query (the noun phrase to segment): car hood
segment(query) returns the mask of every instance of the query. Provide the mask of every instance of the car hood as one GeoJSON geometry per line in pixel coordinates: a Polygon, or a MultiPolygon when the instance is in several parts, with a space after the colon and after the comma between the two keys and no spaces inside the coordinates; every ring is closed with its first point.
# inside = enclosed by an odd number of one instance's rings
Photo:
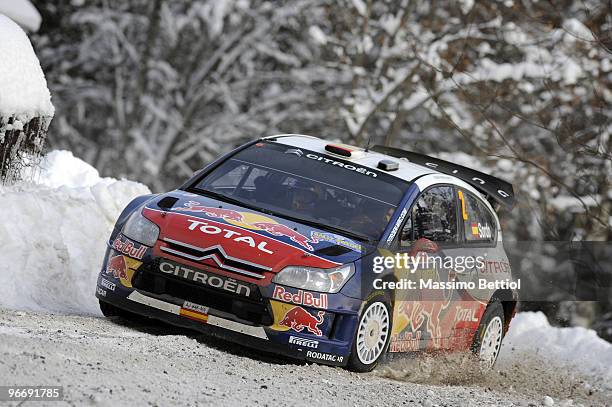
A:
{"type": "Polygon", "coordinates": [[[296,265],[327,268],[355,261],[375,248],[331,232],[298,223],[279,217],[188,192],[177,190],[156,197],[147,204],[143,210],[144,216],[160,226],[158,249],[165,258],[169,254],[184,258],[215,267],[244,269],[253,272],[270,271],[275,273],[290,265],[296,265]]]}

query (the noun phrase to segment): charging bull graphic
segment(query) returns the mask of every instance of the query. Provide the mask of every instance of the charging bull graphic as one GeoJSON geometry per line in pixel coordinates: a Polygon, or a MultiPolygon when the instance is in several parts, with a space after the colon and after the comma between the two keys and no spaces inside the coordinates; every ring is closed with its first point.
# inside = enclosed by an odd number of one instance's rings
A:
{"type": "MultiPolygon", "coordinates": [[[[446,288],[442,290],[422,290],[422,301],[397,301],[394,313],[393,324],[392,342],[401,342],[403,338],[420,338],[423,333],[427,332],[430,337],[430,343],[433,348],[441,348],[443,344],[443,338],[450,336],[454,326],[453,321],[447,321],[445,317],[451,309],[450,305],[453,295],[453,289],[446,288]]],[[[440,270],[436,267],[428,270],[423,270],[422,279],[450,283],[456,279],[456,273],[452,270],[440,270]]]]}
{"type": "Polygon", "coordinates": [[[275,236],[284,236],[289,237],[292,241],[309,250],[310,251],[314,250],[312,246],[310,245],[311,241],[305,236],[299,233],[293,229],[285,225],[277,223],[260,222],[256,222],[251,225],[261,229],[275,236]]]}
{"type": "Polygon", "coordinates": [[[183,207],[176,207],[171,209],[177,211],[195,212],[199,212],[203,213],[207,216],[214,218],[221,219],[232,220],[238,222],[244,222],[244,217],[240,212],[233,210],[213,207],[209,207],[205,206],[198,202],[194,201],[190,201],[185,203],[183,207]]]}
{"type": "Polygon", "coordinates": [[[119,254],[109,258],[105,272],[106,274],[110,274],[115,278],[120,280],[121,284],[126,287],[132,287],[131,280],[134,272],[142,263],[141,261],[119,254]]]}
{"type": "Polygon", "coordinates": [[[112,274],[115,278],[122,279],[128,279],[127,272],[128,267],[125,260],[123,255],[118,255],[113,257],[108,261],[106,271],[107,274],[112,274]]]}
{"type": "Polygon", "coordinates": [[[298,332],[302,332],[305,327],[308,331],[318,336],[322,336],[322,331],[317,327],[324,322],[324,311],[319,311],[316,318],[301,307],[294,307],[286,313],[282,320],[278,323],[280,325],[288,327],[298,332]]]}

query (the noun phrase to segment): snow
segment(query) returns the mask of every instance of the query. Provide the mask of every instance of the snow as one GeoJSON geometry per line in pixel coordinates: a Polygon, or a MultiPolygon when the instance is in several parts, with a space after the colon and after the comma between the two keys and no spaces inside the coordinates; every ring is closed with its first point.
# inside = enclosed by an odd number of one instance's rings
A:
{"type": "Polygon", "coordinates": [[[612,381],[612,344],[597,336],[595,331],[580,327],[562,328],[552,327],[543,312],[523,312],[517,314],[511,323],[499,357],[501,363],[511,361],[521,357],[530,357],[527,355],[535,355],[542,360],[563,367],[576,370],[593,377],[599,377],[608,382],[612,381]]]}
{"type": "Polygon", "coordinates": [[[562,195],[550,199],[549,204],[560,212],[583,213],[585,210],[585,206],[590,207],[594,207],[598,205],[598,201],[600,201],[600,197],[596,195],[587,196],[583,196],[579,199],[573,196],[568,196],[562,195]]]}
{"type": "Polygon", "coordinates": [[[37,32],[42,21],[41,16],[35,7],[27,0],[2,0],[0,3],[0,14],[3,14],[10,18],[26,30],[37,32]]]}
{"type": "Polygon", "coordinates": [[[474,0],[460,0],[459,3],[463,14],[467,14],[470,12],[474,5],[474,0]]]}
{"type": "Polygon", "coordinates": [[[45,116],[52,117],[55,109],[51,103],[51,98],[47,83],[38,59],[26,34],[17,24],[7,17],[1,14],[0,16],[0,116],[9,117],[15,115],[25,122],[35,116],[45,116]]]}
{"type": "Polygon", "coordinates": [[[570,18],[572,19],[565,20],[563,24],[563,28],[572,36],[579,40],[591,42],[596,41],[590,29],[581,22],[575,18],[570,18]]]}
{"type": "Polygon", "coordinates": [[[313,38],[315,42],[319,44],[324,45],[327,43],[327,38],[325,34],[318,26],[314,25],[309,28],[309,35],[313,38]]]}
{"type": "Polygon", "coordinates": [[[27,310],[85,314],[99,313],[96,300],[92,291],[103,260],[106,242],[116,219],[125,205],[136,196],[151,193],[146,186],[134,182],[100,177],[95,169],[66,151],[53,151],[44,158],[41,171],[35,183],[24,183],[8,187],[0,187],[0,199],[4,216],[0,229],[0,306],[27,310]]]}
{"type": "Polygon", "coordinates": [[[360,15],[365,16],[366,16],[367,11],[367,7],[363,0],[352,0],[352,3],[355,8],[360,15]]]}
{"type": "Polygon", "coordinates": [[[35,174],[36,184],[54,188],[66,187],[71,188],[91,187],[100,182],[109,184],[117,181],[111,178],[101,178],[97,170],[74,156],[72,152],[63,150],[56,150],[47,154],[41,164],[42,171],[38,174],[35,174]]]}

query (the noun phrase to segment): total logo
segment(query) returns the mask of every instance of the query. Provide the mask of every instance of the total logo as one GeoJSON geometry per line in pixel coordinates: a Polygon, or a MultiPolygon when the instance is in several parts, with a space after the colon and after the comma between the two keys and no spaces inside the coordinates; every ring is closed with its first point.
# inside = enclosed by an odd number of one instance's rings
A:
{"type": "Polygon", "coordinates": [[[222,235],[223,238],[231,240],[235,242],[244,244],[257,249],[262,252],[268,254],[273,254],[274,252],[266,248],[268,242],[264,241],[256,242],[252,236],[246,236],[239,232],[233,230],[227,229],[212,225],[207,222],[193,219],[188,219],[189,224],[188,229],[192,231],[198,229],[200,232],[211,235],[222,235]]]}
{"type": "Polygon", "coordinates": [[[471,308],[464,308],[460,306],[456,306],[455,321],[456,322],[477,322],[479,321],[477,317],[476,316],[476,310],[471,308]]]}
{"type": "MultiPolygon", "coordinates": [[[[314,250],[311,243],[317,243],[288,226],[281,224],[270,218],[249,212],[239,212],[235,210],[205,206],[198,202],[194,201],[189,201],[181,207],[172,208],[172,210],[183,212],[197,212],[202,213],[211,218],[222,219],[235,226],[258,231],[262,230],[274,236],[289,238],[293,242],[310,251],[314,250]]],[[[235,235],[240,237],[245,241],[249,238],[251,247],[255,247],[252,236],[243,236],[238,232],[220,228],[201,222],[211,227],[207,233],[213,234],[220,233],[230,233],[229,239],[235,235]]],[[[272,252],[266,249],[262,252],[272,254],[272,252]]],[[[190,222],[200,222],[191,219],[190,222]]],[[[190,227],[193,231],[196,226],[190,227]]],[[[265,241],[259,244],[265,245],[265,241]]]]}
{"type": "Polygon", "coordinates": [[[321,294],[317,297],[314,293],[302,290],[298,290],[295,294],[288,291],[283,287],[278,285],[274,287],[273,298],[281,301],[309,307],[324,309],[328,309],[328,298],[327,294],[321,294]]]}

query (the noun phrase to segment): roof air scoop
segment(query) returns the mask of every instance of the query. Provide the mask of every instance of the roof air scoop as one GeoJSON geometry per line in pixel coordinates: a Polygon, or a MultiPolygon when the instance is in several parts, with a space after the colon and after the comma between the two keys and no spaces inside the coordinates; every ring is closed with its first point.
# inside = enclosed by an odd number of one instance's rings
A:
{"type": "Polygon", "coordinates": [[[397,162],[389,160],[381,160],[376,167],[385,171],[394,171],[398,170],[399,166],[397,162]]]}

